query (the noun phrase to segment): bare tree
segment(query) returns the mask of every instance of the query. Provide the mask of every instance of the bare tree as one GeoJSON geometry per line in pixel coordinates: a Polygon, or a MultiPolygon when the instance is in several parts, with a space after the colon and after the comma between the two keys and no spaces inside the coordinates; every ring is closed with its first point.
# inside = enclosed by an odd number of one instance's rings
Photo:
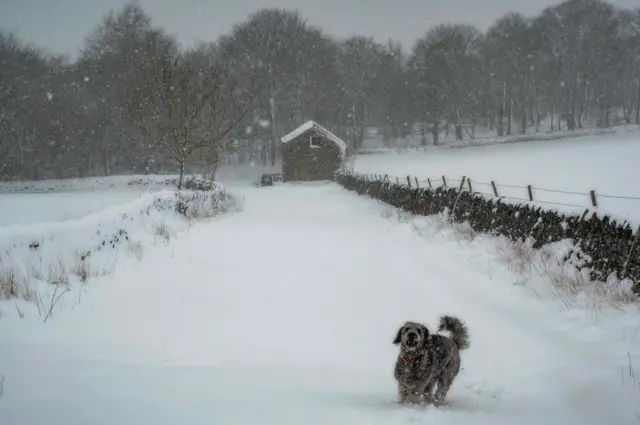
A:
{"type": "Polygon", "coordinates": [[[215,65],[195,67],[187,56],[159,52],[147,67],[140,70],[142,85],[136,88],[130,102],[129,107],[134,124],[140,129],[148,143],[157,143],[164,147],[179,167],[179,176],[178,188],[181,189],[186,165],[193,154],[204,150],[216,153],[220,150],[230,134],[248,111],[238,100],[237,84],[225,72],[215,65]]]}

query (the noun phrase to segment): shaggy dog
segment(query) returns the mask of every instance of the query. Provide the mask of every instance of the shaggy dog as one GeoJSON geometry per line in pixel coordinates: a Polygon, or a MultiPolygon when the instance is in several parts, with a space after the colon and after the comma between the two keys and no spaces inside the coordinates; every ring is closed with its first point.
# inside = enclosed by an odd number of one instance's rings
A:
{"type": "Polygon", "coordinates": [[[422,400],[439,405],[443,403],[454,380],[460,371],[461,363],[460,350],[468,348],[468,330],[461,320],[452,316],[441,316],[438,331],[447,331],[451,332],[451,337],[437,334],[431,335],[426,326],[415,322],[406,322],[398,331],[394,344],[400,344],[400,353],[397,359],[394,371],[394,375],[399,387],[400,402],[418,403],[422,400]],[[432,393],[437,383],[436,393],[432,393]]]}

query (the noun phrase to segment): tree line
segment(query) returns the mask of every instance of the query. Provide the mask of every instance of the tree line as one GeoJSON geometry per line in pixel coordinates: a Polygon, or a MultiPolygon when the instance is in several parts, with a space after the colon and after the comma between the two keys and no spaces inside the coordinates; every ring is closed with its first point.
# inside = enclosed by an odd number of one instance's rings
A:
{"type": "Polygon", "coordinates": [[[186,170],[197,168],[213,175],[220,163],[277,162],[279,138],[310,118],[320,122],[348,142],[351,150],[359,149],[369,128],[376,128],[388,144],[413,134],[424,144],[437,143],[450,130],[457,140],[474,137],[477,128],[487,129],[499,136],[536,131],[573,130],[592,125],[606,127],[622,122],[640,124],[640,10],[619,9],[602,0],[568,0],[530,19],[513,12],[499,19],[484,33],[471,25],[443,24],[430,29],[407,53],[398,42],[376,43],[372,37],[356,36],[339,40],[308,24],[298,12],[280,9],[259,9],[221,38],[182,51],[174,38],[153,24],[149,15],[135,2],[107,14],[85,39],[76,62],[61,56],[49,55],[19,40],[16,35],[0,31],[0,179],[33,179],[186,170]]]}

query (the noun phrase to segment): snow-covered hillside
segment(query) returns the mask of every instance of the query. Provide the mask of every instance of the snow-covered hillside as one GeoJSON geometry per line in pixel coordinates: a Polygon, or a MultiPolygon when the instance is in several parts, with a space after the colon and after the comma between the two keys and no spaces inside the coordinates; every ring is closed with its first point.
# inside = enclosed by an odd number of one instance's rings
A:
{"type": "Polygon", "coordinates": [[[597,211],[604,214],[612,214],[617,218],[640,225],[640,199],[625,199],[625,197],[640,198],[640,187],[637,183],[638,174],[636,160],[640,154],[640,132],[620,132],[605,136],[588,136],[576,138],[494,145],[457,149],[446,149],[397,153],[359,155],[353,158],[350,165],[357,172],[368,174],[388,174],[393,182],[397,176],[401,182],[406,182],[407,175],[418,178],[421,185],[428,186],[427,179],[431,179],[433,185],[440,185],[444,174],[451,186],[457,186],[463,176],[471,178],[473,190],[490,195],[494,192],[489,182],[495,181],[500,196],[528,199],[527,185],[533,185],[534,200],[546,202],[544,207],[579,213],[591,206],[590,191],[595,191],[598,205],[597,211]],[[580,194],[563,193],[561,192],[576,192],[580,194]]]}
{"type": "Polygon", "coordinates": [[[507,425],[538,423],[571,425],[630,424],[637,419],[640,391],[628,368],[640,366],[640,341],[637,317],[626,306],[573,308],[557,298],[541,276],[531,272],[525,280],[501,258],[497,239],[478,237],[469,241],[436,218],[396,220],[394,210],[329,184],[237,189],[246,199],[244,210],[212,222],[196,224],[186,236],[152,249],[134,266],[94,280],[79,300],[44,324],[31,310],[20,320],[12,304],[3,303],[0,321],[0,423],[21,425],[60,424],[258,424],[404,424],[415,423],[507,425]],[[421,320],[433,329],[440,313],[458,314],[469,326],[472,346],[463,353],[463,370],[450,393],[449,407],[403,407],[396,404],[396,388],[392,371],[398,348],[391,344],[398,327],[406,320],[421,320]]]}

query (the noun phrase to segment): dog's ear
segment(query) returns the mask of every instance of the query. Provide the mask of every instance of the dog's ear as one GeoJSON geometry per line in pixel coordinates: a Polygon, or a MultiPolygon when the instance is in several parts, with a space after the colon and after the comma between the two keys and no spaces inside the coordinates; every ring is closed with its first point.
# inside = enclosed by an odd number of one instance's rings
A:
{"type": "Polygon", "coordinates": [[[427,344],[429,339],[430,335],[428,328],[426,326],[422,325],[423,334],[424,338],[424,344],[427,344]]]}
{"type": "Polygon", "coordinates": [[[401,327],[400,327],[395,338],[393,342],[393,344],[398,344],[401,342],[402,332],[402,331],[404,327],[405,326],[401,327]]]}

